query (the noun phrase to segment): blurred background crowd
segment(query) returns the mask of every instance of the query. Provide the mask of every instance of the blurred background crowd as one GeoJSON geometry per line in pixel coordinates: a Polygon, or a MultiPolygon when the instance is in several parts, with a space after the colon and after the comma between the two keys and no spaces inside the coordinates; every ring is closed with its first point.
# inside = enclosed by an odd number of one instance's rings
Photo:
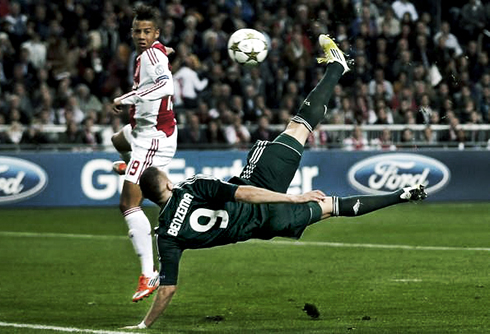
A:
{"type": "MultiPolygon", "coordinates": [[[[352,70],[343,77],[336,87],[324,124],[353,125],[352,135],[340,136],[342,132],[319,129],[310,135],[309,147],[343,147],[349,149],[379,148],[394,149],[400,142],[465,142],[478,135],[478,140],[488,141],[488,132],[463,131],[460,125],[489,124],[490,94],[490,2],[477,0],[398,0],[394,1],[372,0],[207,0],[199,1],[142,1],[159,9],[162,15],[160,42],[177,50],[169,57],[175,82],[174,106],[179,126],[179,147],[247,147],[257,139],[271,139],[284,127],[322,75],[325,68],[316,64],[316,57],[322,54],[317,42],[318,34],[329,33],[354,63],[352,70]],[[249,68],[232,63],[227,53],[227,39],[235,30],[248,27],[262,31],[269,42],[268,58],[259,67],[249,68]],[[363,130],[363,125],[404,125],[396,139],[389,128],[384,129],[370,139],[363,130]],[[424,125],[416,139],[409,125],[424,125]],[[449,125],[446,131],[433,131],[439,125],[449,125]]],[[[127,113],[113,115],[110,101],[131,89],[135,55],[131,37],[132,9],[137,2],[126,0],[58,0],[0,0],[0,143],[4,147],[11,145],[85,145],[92,148],[109,147],[111,135],[127,122],[127,113]]]]}

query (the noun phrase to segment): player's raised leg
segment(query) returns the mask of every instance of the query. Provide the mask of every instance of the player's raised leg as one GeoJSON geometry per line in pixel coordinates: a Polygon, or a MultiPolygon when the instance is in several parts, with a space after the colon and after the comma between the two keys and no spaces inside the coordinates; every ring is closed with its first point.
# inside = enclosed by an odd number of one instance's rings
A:
{"type": "Polygon", "coordinates": [[[319,36],[319,43],[324,52],[323,57],[317,58],[317,62],[326,64],[325,72],[322,78],[306,98],[300,108],[296,116],[293,117],[291,122],[283,133],[293,137],[302,145],[304,145],[309,135],[314,129],[325,117],[327,110],[327,106],[336,85],[343,74],[349,71],[349,67],[343,53],[330,37],[323,34],[319,36]]]}
{"type": "MultiPolygon", "coordinates": [[[[240,179],[257,186],[280,192],[286,192],[298,168],[306,141],[311,132],[325,116],[327,106],[336,85],[341,77],[349,68],[343,54],[331,38],[325,35],[320,35],[319,42],[324,52],[324,56],[319,63],[326,63],[325,73],[322,78],[308,95],[304,101],[297,114],[291,121],[286,128],[272,143],[267,141],[258,141],[250,151],[247,158],[247,164],[240,175],[240,179]]],[[[232,178],[231,181],[240,184],[239,178],[232,178]]]]}

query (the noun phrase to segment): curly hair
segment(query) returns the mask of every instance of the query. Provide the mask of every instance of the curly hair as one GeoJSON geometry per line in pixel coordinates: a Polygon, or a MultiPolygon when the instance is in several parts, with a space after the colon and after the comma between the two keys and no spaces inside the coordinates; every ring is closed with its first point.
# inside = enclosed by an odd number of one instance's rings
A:
{"type": "Polygon", "coordinates": [[[153,22],[157,29],[160,29],[161,25],[161,17],[159,12],[157,9],[147,5],[143,4],[138,4],[140,5],[135,6],[133,10],[134,14],[134,20],[141,21],[149,21],[153,22]]]}

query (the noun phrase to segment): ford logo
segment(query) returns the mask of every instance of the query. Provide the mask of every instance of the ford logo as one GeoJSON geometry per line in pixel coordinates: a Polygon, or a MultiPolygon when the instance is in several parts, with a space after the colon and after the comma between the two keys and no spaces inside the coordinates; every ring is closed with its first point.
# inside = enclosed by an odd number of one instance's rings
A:
{"type": "Polygon", "coordinates": [[[47,183],[47,175],[45,171],[37,165],[29,161],[17,158],[0,156],[0,204],[2,204],[17,201],[31,197],[41,192],[45,187],[47,183]]]}
{"type": "Polygon", "coordinates": [[[446,165],[435,159],[417,154],[401,154],[395,153],[379,155],[362,160],[351,167],[348,172],[348,182],[355,188],[365,193],[377,194],[381,194],[394,191],[403,187],[415,185],[420,183],[424,185],[428,193],[432,193],[437,191],[444,187],[449,181],[450,177],[450,172],[446,165]]]}

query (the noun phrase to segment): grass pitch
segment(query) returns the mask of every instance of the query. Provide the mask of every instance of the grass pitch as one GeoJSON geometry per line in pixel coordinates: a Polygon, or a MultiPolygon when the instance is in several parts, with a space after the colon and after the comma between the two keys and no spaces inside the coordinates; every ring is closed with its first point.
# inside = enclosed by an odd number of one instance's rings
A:
{"type": "MultiPolygon", "coordinates": [[[[275,242],[249,242],[210,249],[185,251],[182,261],[178,291],[164,316],[150,329],[137,331],[148,333],[487,333],[490,329],[490,215],[490,203],[437,204],[424,203],[399,205],[357,218],[335,218],[311,226],[302,237],[302,244],[285,243],[285,238],[275,242]],[[312,319],[302,309],[306,303],[314,304],[320,312],[319,319],[312,319]],[[400,245],[415,246],[433,246],[433,248],[399,248],[400,245]],[[392,246],[376,248],[379,244],[392,246]]],[[[127,229],[116,208],[78,209],[0,209],[0,323],[29,324],[120,332],[120,327],[140,323],[152,300],[133,304],[131,298],[139,272],[139,264],[130,242],[126,237],[127,229]]],[[[56,330],[0,326],[0,333],[58,333],[56,330]]],[[[156,208],[145,208],[154,223],[157,215],[156,208]]]]}

